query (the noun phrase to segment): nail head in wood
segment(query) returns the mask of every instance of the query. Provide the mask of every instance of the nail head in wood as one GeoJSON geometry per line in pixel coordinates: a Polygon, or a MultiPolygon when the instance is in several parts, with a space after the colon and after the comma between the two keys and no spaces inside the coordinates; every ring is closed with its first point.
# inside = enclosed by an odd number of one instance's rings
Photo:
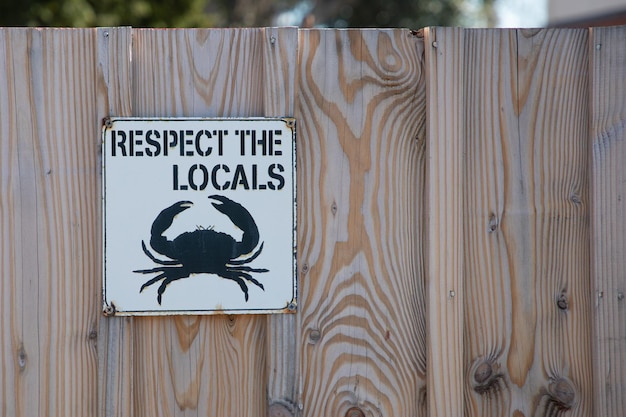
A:
{"type": "Polygon", "coordinates": [[[111,304],[106,306],[103,311],[103,314],[108,317],[110,317],[115,316],[116,312],[116,308],[114,304],[112,302],[111,304]]]}
{"type": "Polygon", "coordinates": [[[309,334],[309,339],[314,343],[320,340],[321,336],[321,332],[317,329],[312,329],[309,334]]]}

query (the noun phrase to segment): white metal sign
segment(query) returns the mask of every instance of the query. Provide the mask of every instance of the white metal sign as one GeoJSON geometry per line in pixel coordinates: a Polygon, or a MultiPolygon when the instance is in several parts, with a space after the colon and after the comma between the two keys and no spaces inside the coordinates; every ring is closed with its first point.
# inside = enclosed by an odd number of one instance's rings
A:
{"type": "Polygon", "coordinates": [[[105,314],[138,315],[170,314],[265,313],[293,312],[296,308],[295,231],[295,120],[290,118],[206,119],[181,119],[112,118],[105,120],[103,130],[103,228],[104,250],[103,281],[103,306],[105,314]]]}

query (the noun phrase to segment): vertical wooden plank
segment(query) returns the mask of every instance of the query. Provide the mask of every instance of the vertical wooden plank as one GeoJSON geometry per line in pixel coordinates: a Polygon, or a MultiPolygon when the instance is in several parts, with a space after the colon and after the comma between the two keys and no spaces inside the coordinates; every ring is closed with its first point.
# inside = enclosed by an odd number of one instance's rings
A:
{"type": "Polygon", "coordinates": [[[263,68],[265,91],[263,97],[263,103],[265,116],[270,117],[293,116],[295,111],[296,93],[296,74],[298,43],[298,28],[266,28],[264,32],[265,39],[263,53],[264,68],[263,68]]]}
{"type": "MultiPolygon", "coordinates": [[[[269,417],[282,417],[293,416],[299,411],[298,348],[300,341],[297,326],[297,315],[293,314],[269,315],[267,319],[267,341],[268,411],[269,417]]],[[[293,28],[265,28],[264,58],[264,115],[268,117],[295,116],[296,91],[296,75],[298,43],[298,28],[293,28]]]]}
{"type": "MultiPolygon", "coordinates": [[[[592,414],[591,336],[589,282],[589,171],[588,123],[589,117],[587,30],[568,30],[517,31],[518,59],[518,84],[517,101],[520,114],[519,121],[520,143],[527,143],[528,175],[526,182],[533,182],[534,186],[529,187],[528,207],[534,210],[528,213],[535,222],[532,226],[535,240],[520,257],[535,251],[528,259],[534,261],[534,286],[518,285],[511,298],[522,299],[532,287],[537,327],[525,334],[517,334],[511,342],[522,346],[532,340],[536,342],[534,366],[530,368],[527,388],[521,392],[518,401],[528,401],[530,389],[535,388],[536,407],[529,414],[545,414],[568,411],[574,416],[587,416],[592,414]]],[[[512,355],[508,357],[508,369],[523,368],[523,362],[517,363],[512,355]]],[[[519,315],[517,320],[529,320],[526,316],[519,315]]],[[[510,353],[515,352],[513,345],[510,353]]]]}
{"type": "Polygon", "coordinates": [[[298,121],[298,183],[300,290],[299,328],[301,341],[300,360],[302,416],[385,415],[425,415],[425,404],[419,400],[425,388],[425,314],[421,240],[424,169],[424,83],[422,42],[405,30],[312,30],[300,32],[299,57],[299,90],[296,114],[298,121]]]}
{"type": "Polygon", "coordinates": [[[19,86],[15,78],[15,67],[20,64],[21,55],[25,53],[25,32],[18,33],[14,30],[2,28],[0,32],[0,74],[0,112],[0,223],[0,274],[4,278],[0,280],[0,295],[5,310],[1,317],[2,322],[0,336],[2,376],[0,380],[0,410],[3,415],[17,415],[18,410],[23,414],[23,401],[18,395],[23,379],[20,371],[25,370],[25,352],[23,348],[23,327],[22,312],[16,308],[21,305],[21,281],[17,278],[22,266],[17,257],[17,253],[22,251],[22,231],[20,225],[20,201],[21,195],[17,146],[19,141],[17,133],[17,97],[16,90],[19,86]]]}
{"type": "Polygon", "coordinates": [[[28,29],[0,29],[0,54],[3,58],[0,73],[0,152],[2,175],[0,214],[1,291],[3,299],[1,405],[3,415],[41,416],[95,415],[97,410],[97,356],[95,339],[97,335],[99,273],[96,244],[98,203],[97,186],[98,169],[96,157],[98,142],[94,140],[95,88],[94,30],[28,29]]]}
{"type": "MultiPolygon", "coordinates": [[[[25,160],[24,151],[19,152],[18,148],[32,147],[32,133],[28,130],[33,123],[29,123],[21,130],[19,123],[20,118],[29,117],[31,113],[19,114],[30,104],[26,98],[30,88],[26,80],[22,78],[28,67],[27,45],[28,35],[26,30],[0,29],[0,58],[3,63],[0,67],[0,90],[4,92],[0,96],[0,168],[2,172],[0,216],[1,273],[3,278],[0,282],[1,288],[2,304],[6,310],[2,315],[2,392],[2,415],[36,415],[37,408],[29,409],[24,391],[28,385],[36,386],[36,367],[39,356],[35,341],[34,329],[25,317],[24,308],[24,266],[21,258],[24,254],[24,247],[37,241],[36,229],[23,227],[22,214],[33,219],[35,204],[30,204],[22,211],[22,201],[35,200],[37,195],[36,185],[32,174],[20,178],[20,168],[26,172],[27,161],[30,173],[34,171],[33,162],[25,160]],[[28,358],[26,354],[25,346],[29,347],[29,373],[25,372],[28,358]]],[[[25,153],[32,161],[32,150],[25,153]]],[[[30,262],[25,267],[34,266],[37,262],[30,262]]]]}
{"type": "Polygon", "coordinates": [[[527,372],[528,351],[533,354],[533,344],[520,344],[519,335],[522,340],[536,324],[531,303],[525,301],[527,297],[515,298],[512,292],[524,294],[524,286],[534,279],[532,262],[529,258],[528,247],[533,241],[528,235],[532,229],[529,218],[533,210],[524,199],[533,183],[525,178],[531,145],[520,145],[517,98],[518,75],[517,70],[517,31],[467,30],[464,48],[466,52],[466,124],[467,146],[465,214],[466,302],[464,315],[466,333],[464,359],[469,369],[465,383],[467,416],[496,416],[511,415],[512,392],[506,368],[508,351],[518,349],[510,354],[519,365],[512,370],[516,375],[519,368],[527,372]],[[511,337],[516,337],[516,343],[512,346],[511,337]]]}
{"type": "Polygon", "coordinates": [[[594,392],[594,415],[612,417],[623,415],[626,404],[626,303],[624,295],[626,291],[626,262],[623,257],[626,251],[626,168],[626,44],[626,27],[592,28],[590,34],[591,102],[592,174],[592,204],[591,208],[592,232],[592,281],[594,296],[593,312],[594,392]]]}
{"type": "MultiPolygon", "coordinates": [[[[135,416],[180,416],[215,415],[256,416],[267,410],[266,317],[247,316],[192,316],[141,318],[133,322],[133,411],[135,416]]],[[[134,30],[133,54],[133,115],[140,116],[263,116],[266,90],[277,86],[264,84],[264,51],[268,40],[263,29],[212,30],[198,29],[194,30],[134,30]]]]}
{"type": "Polygon", "coordinates": [[[463,47],[465,51],[465,129],[467,160],[465,180],[465,357],[467,373],[466,410],[468,415],[483,416],[515,415],[520,416],[553,415],[560,411],[569,411],[568,415],[591,416],[592,400],[589,299],[588,147],[587,38],[585,30],[495,31],[466,31],[463,47]]]}
{"type": "MultiPolygon", "coordinates": [[[[98,342],[99,364],[98,372],[99,392],[99,415],[108,417],[117,416],[132,416],[133,382],[133,342],[134,332],[133,327],[134,319],[130,317],[101,317],[98,342]]],[[[131,67],[132,28],[98,28],[97,33],[96,44],[97,74],[97,117],[94,127],[100,127],[103,118],[113,116],[132,116],[131,104],[132,90],[131,67]]],[[[101,234],[98,243],[100,249],[97,254],[97,264],[102,265],[102,238],[101,234]]],[[[102,193],[101,176],[98,176],[97,186],[100,196],[102,193]]],[[[99,206],[98,215],[98,225],[102,225],[102,212],[99,206]]],[[[101,153],[99,153],[99,163],[101,164],[101,153]]],[[[100,130],[96,137],[100,137],[100,130]]]]}
{"type": "Polygon", "coordinates": [[[430,416],[463,416],[463,324],[464,282],[463,236],[463,188],[465,142],[464,129],[465,116],[464,89],[464,30],[457,28],[427,28],[425,32],[425,49],[427,85],[426,92],[427,141],[426,150],[426,224],[427,311],[428,375],[428,411],[430,416]]]}

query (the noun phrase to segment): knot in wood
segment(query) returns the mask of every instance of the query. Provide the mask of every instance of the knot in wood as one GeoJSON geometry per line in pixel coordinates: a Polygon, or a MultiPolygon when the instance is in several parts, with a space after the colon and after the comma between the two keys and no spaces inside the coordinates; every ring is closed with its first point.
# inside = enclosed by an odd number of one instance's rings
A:
{"type": "Polygon", "coordinates": [[[364,414],[362,410],[358,407],[352,407],[346,412],[345,417],[364,417],[364,414]]]}
{"type": "Polygon", "coordinates": [[[490,214],[488,222],[488,233],[492,233],[496,231],[498,228],[499,224],[498,219],[494,213],[490,214]]]}
{"type": "Polygon", "coordinates": [[[21,343],[18,350],[18,358],[17,356],[18,362],[18,366],[21,373],[25,370],[27,361],[27,356],[23,343],[21,343]]]}
{"type": "Polygon", "coordinates": [[[570,409],[574,405],[574,401],[576,396],[575,390],[571,382],[563,378],[559,378],[550,384],[549,389],[549,393],[553,400],[561,407],[565,409],[570,409]]]}
{"type": "Polygon", "coordinates": [[[502,378],[503,375],[499,372],[499,364],[496,362],[494,357],[489,356],[487,357],[477,358],[472,366],[473,372],[473,380],[472,384],[475,392],[481,395],[488,395],[491,393],[496,393],[502,389],[505,383],[502,378]]]}
{"type": "Polygon", "coordinates": [[[557,300],[557,305],[559,309],[563,310],[567,310],[568,308],[568,302],[567,298],[565,294],[560,294],[560,295],[557,300]]]}
{"type": "Polygon", "coordinates": [[[293,417],[293,412],[286,406],[282,404],[278,403],[275,403],[269,406],[269,417],[293,417]]]}
{"type": "Polygon", "coordinates": [[[474,377],[475,381],[479,384],[483,384],[489,380],[493,373],[493,368],[491,363],[487,362],[482,362],[476,369],[474,373],[474,377]]]}

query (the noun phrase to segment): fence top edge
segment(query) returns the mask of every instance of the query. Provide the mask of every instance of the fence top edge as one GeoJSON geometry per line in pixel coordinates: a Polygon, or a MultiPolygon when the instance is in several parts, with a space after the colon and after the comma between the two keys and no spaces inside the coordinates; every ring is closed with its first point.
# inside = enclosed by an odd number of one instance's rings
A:
{"type": "Polygon", "coordinates": [[[11,32],[50,32],[54,31],[69,32],[96,31],[105,29],[110,30],[157,31],[238,31],[243,32],[247,31],[270,30],[296,30],[305,32],[395,32],[393,31],[422,32],[425,30],[430,30],[459,29],[465,32],[505,32],[518,31],[530,33],[544,31],[553,32],[555,31],[566,32],[602,30],[621,30],[626,28],[626,25],[616,25],[618,26],[595,27],[546,27],[524,28],[520,27],[514,28],[474,28],[439,26],[429,26],[422,28],[415,29],[399,27],[389,28],[382,27],[378,28],[300,28],[296,26],[240,27],[210,28],[197,27],[193,28],[155,28],[147,27],[115,26],[109,27],[105,26],[91,27],[48,27],[0,26],[0,30],[11,32]]]}

